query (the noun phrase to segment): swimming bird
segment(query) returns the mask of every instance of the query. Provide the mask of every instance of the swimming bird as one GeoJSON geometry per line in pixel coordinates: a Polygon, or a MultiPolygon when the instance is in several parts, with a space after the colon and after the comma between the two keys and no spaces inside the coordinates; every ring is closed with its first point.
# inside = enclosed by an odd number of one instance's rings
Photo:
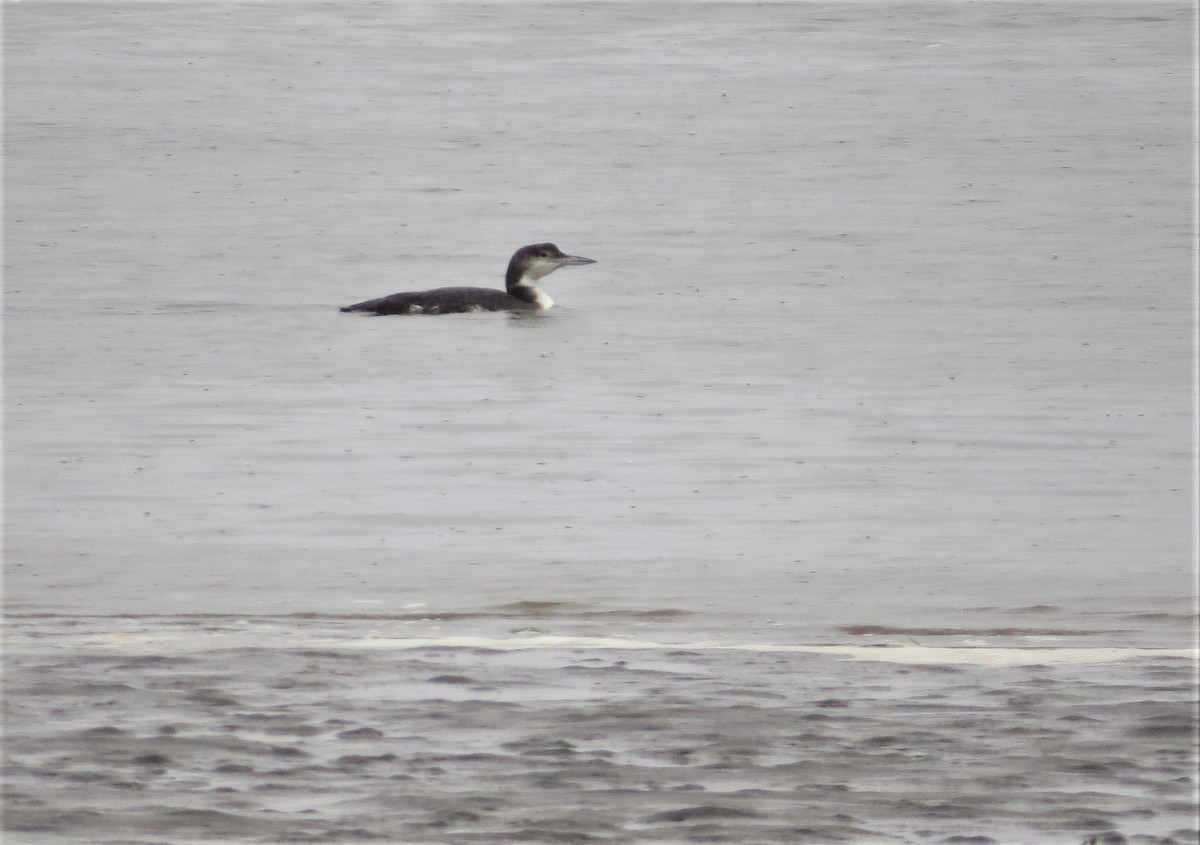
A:
{"type": "Polygon", "coordinates": [[[522,246],[512,256],[506,272],[506,290],[477,287],[446,287],[423,291],[402,292],[340,308],[344,312],[372,312],[379,315],[441,314],[480,311],[543,311],[553,306],[553,300],[535,285],[539,280],[560,267],[593,264],[595,260],[564,254],[553,242],[522,246]]]}

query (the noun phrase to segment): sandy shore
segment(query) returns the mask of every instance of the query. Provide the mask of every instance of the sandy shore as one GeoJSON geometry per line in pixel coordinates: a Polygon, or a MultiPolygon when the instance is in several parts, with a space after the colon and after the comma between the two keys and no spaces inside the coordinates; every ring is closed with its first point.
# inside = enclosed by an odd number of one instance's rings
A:
{"type": "Polygon", "coordinates": [[[834,650],[693,648],[626,638],[567,644],[538,634],[438,645],[438,625],[325,619],[42,620],[10,620],[6,843],[379,842],[411,843],[538,842],[1018,843],[1195,842],[1195,655],[1148,651],[1086,656],[1050,648],[998,659],[987,650],[926,648],[922,657],[878,639],[865,641],[853,660],[834,650]]]}

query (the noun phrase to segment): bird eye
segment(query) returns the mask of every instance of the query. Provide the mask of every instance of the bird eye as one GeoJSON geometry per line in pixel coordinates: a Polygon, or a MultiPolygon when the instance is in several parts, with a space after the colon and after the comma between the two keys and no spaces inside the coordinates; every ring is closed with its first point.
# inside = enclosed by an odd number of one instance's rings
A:
{"type": "Polygon", "coordinates": [[[537,253],[538,257],[547,258],[549,257],[549,253],[545,250],[542,250],[537,253]]]}

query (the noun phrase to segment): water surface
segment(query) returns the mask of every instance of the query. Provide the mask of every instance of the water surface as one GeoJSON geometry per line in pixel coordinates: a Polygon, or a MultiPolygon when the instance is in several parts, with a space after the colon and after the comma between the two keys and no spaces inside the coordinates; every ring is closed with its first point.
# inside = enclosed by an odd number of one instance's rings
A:
{"type": "MultiPolygon", "coordinates": [[[[999,841],[1073,841],[1106,829],[1166,837],[1186,826],[1189,680],[1194,653],[1192,184],[1191,8],[1181,3],[481,4],[10,4],[5,10],[5,591],[17,715],[9,725],[32,815],[19,822],[27,836],[88,837],[96,818],[61,821],[68,805],[119,818],[109,835],[277,842],[302,819],[332,842],[357,830],[401,841],[645,841],[687,823],[746,842],[988,835],[999,841]],[[417,772],[419,719],[387,702],[474,701],[473,683],[516,709],[489,723],[500,787],[525,764],[603,751],[633,766],[578,806],[625,806],[622,817],[520,826],[540,769],[508,800],[399,808],[366,797],[417,772]],[[499,282],[515,247],[546,239],[599,262],[546,280],[558,307],[539,317],[374,318],[337,313],[337,306],[402,289],[499,282]],[[366,800],[362,815],[317,807],[308,787],[287,798],[274,775],[224,782],[246,751],[211,744],[213,734],[288,717],[279,754],[319,758],[347,712],[387,755],[378,783],[312,768],[335,802],[366,800]],[[812,789],[816,834],[745,795],[784,770],[715,742],[744,713],[749,747],[795,747],[795,759],[846,759],[838,771],[791,773],[771,790],[812,789]],[[1113,743],[1042,758],[1034,745],[970,781],[970,810],[935,808],[965,771],[935,752],[949,738],[966,760],[989,760],[1010,736],[1075,736],[1076,717],[1102,721],[1113,743]],[[960,708],[1009,688],[1045,688],[1045,708],[997,707],[979,745],[972,715],[942,738],[896,732],[924,695],[960,708]],[[678,711],[649,762],[620,690],[678,711]],[[836,810],[835,793],[862,790],[880,771],[914,784],[899,804],[874,796],[836,810]],[[841,713],[830,697],[870,711],[811,741],[802,719],[841,713]],[[1034,811],[1049,779],[1106,799],[1034,811]],[[185,751],[139,745],[168,726],[198,740],[185,751]],[[139,691],[163,686],[212,695],[177,705],[139,691]],[[537,676],[514,692],[516,655],[534,655],[537,676]],[[602,684],[575,686],[593,659],[607,667],[602,684]],[[309,671],[322,693],[301,703],[292,692],[309,671]],[[655,662],[627,688],[617,663],[655,662]],[[776,705],[731,710],[746,687],[776,705]],[[645,780],[649,764],[681,766],[668,780],[645,780]],[[601,718],[588,737],[551,727],[601,718]],[[674,789],[697,794],[682,806],[663,800],[674,789]],[[1011,807],[982,799],[1011,787],[1011,807]]],[[[446,737],[463,738],[470,708],[448,709],[446,737]]],[[[571,770],[561,782],[584,791],[592,774],[571,770]]]]}

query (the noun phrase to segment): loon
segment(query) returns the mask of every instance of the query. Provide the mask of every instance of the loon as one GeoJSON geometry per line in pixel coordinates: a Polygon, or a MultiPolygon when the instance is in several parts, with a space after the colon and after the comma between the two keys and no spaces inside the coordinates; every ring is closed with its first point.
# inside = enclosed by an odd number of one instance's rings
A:
{"type": "Polygon", "coordinates": [[[372,312],[378,315],[441,314],[480,311],[543,311],[553,306],[553,300],[536,286],[537,281],[560,267],[593,264],[595,260],[564,254],[553,242],[522,246],[512,256],[506,272],[506,290],[476,287],[447,287],[415,292],[402,292],[342,307],[341,312],[372,312]]]}

